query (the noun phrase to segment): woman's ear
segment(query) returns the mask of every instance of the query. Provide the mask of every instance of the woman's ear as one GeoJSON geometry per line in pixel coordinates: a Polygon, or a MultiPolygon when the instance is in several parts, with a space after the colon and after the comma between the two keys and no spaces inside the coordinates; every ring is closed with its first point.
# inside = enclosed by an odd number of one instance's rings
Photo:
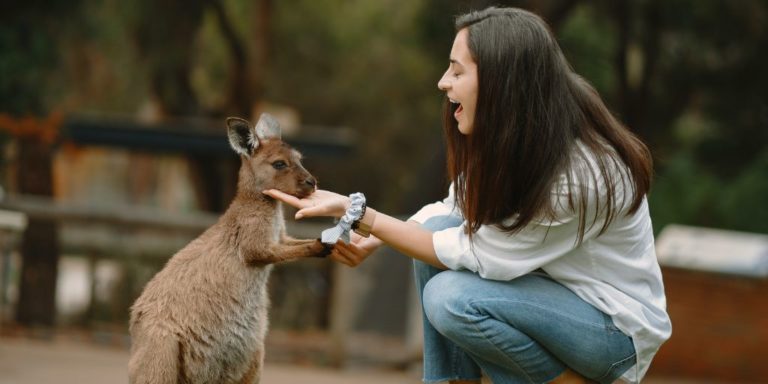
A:
{"type": "Polygon", "coordinates": [[[226,122],[229,142],[234,151],[243,156],[252,156],[259,145],[259,139],[256,134],[255,130],[251,123],[244,119],[235,117],[227,117],[226,122]]]}

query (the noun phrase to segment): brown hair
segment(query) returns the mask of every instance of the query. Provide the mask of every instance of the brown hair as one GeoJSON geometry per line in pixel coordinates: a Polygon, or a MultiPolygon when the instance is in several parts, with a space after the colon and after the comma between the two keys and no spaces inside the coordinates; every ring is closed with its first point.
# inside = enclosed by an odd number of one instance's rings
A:
{"type": "Polygon", "coordinates": [[[594,88],[572,71],[554,37],[544,21],[534,14],[520,9],[493,7],[459,16],[456,21],[456,31],[467,28],[469,33],[469,48],[478,70],[478,94],[472,134],[462,135],[452,115],[456,108],[446,98],[443,122],[447,147],[447,167],[458,205],[469,224],[467,229],[470,236],[483,225],[494,224],[509,232],[517,232],[535,219],[545,217],[554,218],[556,212],[550,194],[564,173],[568,179],[568,206],[579,213],[578,242],[582,240],[586,230],[589,187],[597,187],[597,180],[602,180],[607,188],[604,202],[597,198],[598,212],[605,217],[600,234],[604,231],[616,215],[617,206],[616,195],[617,183],[624,183],[632,193],[628,213],[635,213],[650,187],[652,170],[651,156],[646,146],[612,115],[594,88]],[[572,171],[582,169],[577,163],[588,162],[588,154],[578,150],[577,142],[581,142],[592,155],[596,167],[587,167],[593,183],[571,183],[572,171]],[[513,217],[513,222],[501,223],[513,217]]]}

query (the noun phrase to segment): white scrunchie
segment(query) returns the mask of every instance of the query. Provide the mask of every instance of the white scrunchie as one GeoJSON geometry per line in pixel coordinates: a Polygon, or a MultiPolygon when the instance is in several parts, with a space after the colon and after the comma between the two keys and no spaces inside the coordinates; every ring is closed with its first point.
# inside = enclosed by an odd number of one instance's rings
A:
{"type": "Polygon", "coordinates": [[[334,227],[324,230],[321,234],[321,239],[322,243],[332,245],[336,243],[341,238],[345,243],[349,243],[350,239],[350,232],[354,222],[361,219],[363,212],[363,207],[366,201],[365,196],[360,192],[349,195],[351,203],[344,216],[340,218],[338,223],[334,227]]]}

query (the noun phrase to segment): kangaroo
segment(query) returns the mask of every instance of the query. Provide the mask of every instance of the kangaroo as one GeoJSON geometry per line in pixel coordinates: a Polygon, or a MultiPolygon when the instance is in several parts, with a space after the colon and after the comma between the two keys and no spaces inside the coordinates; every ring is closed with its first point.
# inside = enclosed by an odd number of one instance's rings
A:
{"type": "Polygon", "coordinates": [[[277,189],[301,198],[310,195],[316,188],[316,179],[301,165],[301,155],[280,139],[280,126],[271,116],[263,114],[255,127],[243,119],[229,117],[226,121],[230,145],[241,157],[236,197],[218,222],[174,255],[148,283],[131,309],[130,332],[132,343],[129,365],[129,380],[131,384],[212,383],[259,383],[264,357],[264,341],[268,327],[268,312],[269,300],[266,286],[273,264],[301,258],[326,255],[329,250],[318,240],[297,240],[286,236],[281,203],[262,193],[265,189],[277,189]]]}

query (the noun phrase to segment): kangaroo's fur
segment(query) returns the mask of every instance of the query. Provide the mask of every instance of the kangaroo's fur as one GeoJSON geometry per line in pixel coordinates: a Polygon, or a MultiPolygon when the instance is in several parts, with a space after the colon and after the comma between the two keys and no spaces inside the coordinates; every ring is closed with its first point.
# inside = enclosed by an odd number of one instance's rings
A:
{"type": "Polygon", "coordinates": [[[256,127],[244,120],[234,118],[226,119],[231,146],[242,158],[236,197],[218,222],[172,257],[161,271],[154,276],[131,308],[130,330],[132,341],[128,380],[133,384],[210,383],[259,383],[264,357],[264,340],[268,327],[267,315],[269,303],[266,286],[273,263],[314,256],[323,256],[328,250],[317,240],[297,240],[286,237],[281,203],[263,194],[263,190],[275,188],[299,197],[307,196],[315,190],[316,180],[301,166],[301,155],[279,139],[279,127],[271,117],[263,115],[256,127]]]}

